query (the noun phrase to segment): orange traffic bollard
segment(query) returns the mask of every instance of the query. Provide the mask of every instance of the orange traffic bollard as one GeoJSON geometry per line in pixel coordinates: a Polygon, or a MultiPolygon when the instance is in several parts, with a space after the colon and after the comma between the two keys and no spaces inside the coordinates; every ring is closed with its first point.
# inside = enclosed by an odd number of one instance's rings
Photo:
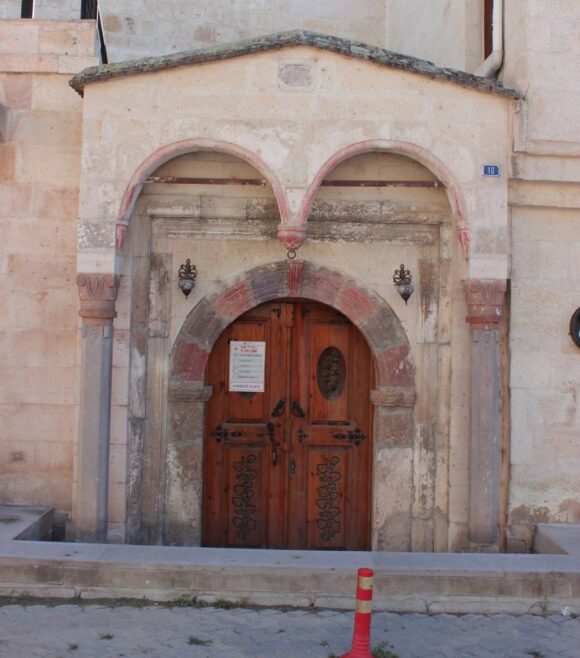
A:
{"type": "Polygon", "coordinates": [[[372,658],[370,647],[371,611],[372,604],[373,570],[368,568],[359,568],[358,572],[354,626],[352,645],[350,652],[343,655],[342,658],[372,658]]]}

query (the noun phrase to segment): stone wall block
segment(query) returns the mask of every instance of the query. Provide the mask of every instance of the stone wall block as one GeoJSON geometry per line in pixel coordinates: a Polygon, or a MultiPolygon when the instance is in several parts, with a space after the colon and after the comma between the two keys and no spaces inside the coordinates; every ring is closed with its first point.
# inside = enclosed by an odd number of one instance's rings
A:
{"type": "Polygon", "coordinates": [[[256,303],[260,303],[288,296],[289,292],[288,285],[287,264],[283,261],[257,271],[250,282],[250,286],[256,303]]]}
{"type": "Polygon", "coordinates": [[[140,534],[141,498],[143,475],[143,457],[145,437],[145,418],[130,417],[127,442],[131,448],[128,452],[127,459],[126,513],[126,526],[127,542],[138,543],[140,534]]]}
{"type": "Polygon", "coordinates": [[[438,371],[438,345],[431,343],[423,343],[418,346],[416,357],[416,382],[417,390],[422,393],[418,398],[415,410],[417,422],[424,423],[428,423],[432,422],[437,418],[438,408],[438,395],[434,390],[434,383],[439,382],[438,371]]]}
{"type": "Polygon", "coordinates": [[[376,306],[373,313],[369,316],[361,327],[361,329],[370,343],[373,349],[379,351],[407,344],[407,338],[398,318],[392,309],[383,303],[376,306]]]}
{"type": "Polygon", "coordinates": [[[201,381],[204,376],[210,350],[199,346],[197,343],[186,340],[179,340],[177,344],[177,348],[173,356],[173,371],[174,375],[186,381],[201,381]]]}
{"type": "Polygon", "coordinates": [[[38,185],[35,189],[35,197],[34,202],[35,210],[42,218],[52,218],[64,221],[73,222],[77,220],[78,214],[79,193],[78,188],[72,187],[60,188],[43,188],[38,185]]]}
{"type": "Polygon", "coordinates": [[[410,349],[408,345],[401,345],[375,354],[377,369],[378,380],[381,385],[402,386],[413,386],[415,374],[414,367],[410,353],[410,349]]]}
{"type": "Polygon", "coordinates": [[[352,318],[357,318],[357,322],[361,324],[365,324],[370,315],[373,313],[375,306],[373,298],[364,290],[354,285],[350,282],[346,282],[341,288],[335,300],[334,306],[340,311],[352,318]]]}
{"type": "Polygon", "coordinates": [[[343,284],[343,276],[336,272],[328,269],[316,267],[306,262],[304,270],[302,286],[302,293],[305,298],[319,301],[328,305],[333,306],[336,298],[343,284]]]}
{"type": "Polygon", "coordinates": [[[439,273],[437,263],[431,260],[420,259],[418,265],[419,272],[418,281],[418,291],[420,315],[420,319],[418,325],[420,329],[419,341],[427,343],[437,342],[438,334],[439,285],[439,273]]]}
{"type": "Polygon", "coordinates": [[[6,104],[11,110],[24,109],[30,109],[33,91],[34,75],[27,73],[22,74],[9,74],[0,75],[0,84],[2,89],[6,104]]]}
{"type": "Polygon", "coordinates": [[[376,417],[376,430],[375,447],[378,451],[384,447],[390,447],[394,446],[403,447],[409,447],[413,445],[414,435],[414,418],[412,410],[407,410],[393,409],[385,407],[378,407],[375,411],[376,417]]]}
{"type": "Polygon", "coordinates": [[[203,348],[210,350],[221,333],[229,323],[229,320],[218,312],[211,301],[203,298],[196,306],[190,314],[184,325],[183,332],[187,334],[190,340],[194,340],[203,348]]]}
{"type": "Polygon", "coordinates": [[[33,208],[34,194],[34,186],[27,184],[12,184],[0,183],[0,204],[3,209],[3,216],[14,218],[30,216],[33,208]]]}
{"type": "Polygon", "coordinates": [[[371,403],[378,407],[414,407],[416,400],[416,395],[415,388],[411,386],[383,386],[370,391],[371,403]]]}
{"type": "Polygon", "coordinates": [[[374,490],[374,508],[373,512],[376,525],[375,532],[374,550],[407,551],[411,549],[411,516],[413,476],[412,471],[413,447],[394,446],[392,447],[377,447],[375,463],[374,490]]]}
{"type": "MultiPolygon", "coordinates": [[[[413,518],[432,521],[433,513],[435,462],[434,448],[435,440],[435,426],[431,424],[425,424],[417,423],[415,430],[414,443],[414,495],[413,518]]],[[[433,550],[425,547],[419,550],[433,550]]]]}
{"type": "Polygon", "coordinates": [[[14,180],[16,168],[16,161],[18,149],[16,143],[0,143],[0,182],[7,183],[14,180]]]}
{"type": "Polygon", "coordinates": [[[237,318],[255,305],[254,300],[248,280],[243,280],[228,289],[212,301],[216,312],[232,320],[237,318]]]}
{"type": "Polygon", "coordinates": [[[51,24],[43,24],[40,28],[38,35],[38,51],[54,54],[76,56],[78,53],[78,37],[76,29],[71,29],[59,22],[55,22],[51,24]]]}
{"type": "Polygon", "coordinates": [[[0,53],[0,70],[7,73],[54,73],[58,71],[58,57],[55,55],[35,55],[31,54],[24,57],[20,55],[8,54],[4,54],[0,53]]]}
{"type": "MultiPolygon", "coordinates": [[[[167,451],[166,493],[165,524],[164,543],[170,545],[200,545],[201,539],[202,463],[203,439],[176,445],[169,443],[167,451]]],[[[197,412],[203,417],[203,412],[198,407],[197,412]]]]}
{"type": "Polygon", "coordinates": [[[36,54],[38,45],[38,24],[31,21],[27,22],[23,21],[2,21],[0,24],[0,53],[19,54],[36,54]]]}
{"type": "Polygon", "coordinates": [[[203,440],[204,429],[203,420],[203,414],[197,413],[197,404],[192,404],[190,400],[184,401],[177,401],[173,400],[171,404],[172,407],[171,411],[169,433],[169,437],[172,442],[190,442],[196,440],[203,440]]]}

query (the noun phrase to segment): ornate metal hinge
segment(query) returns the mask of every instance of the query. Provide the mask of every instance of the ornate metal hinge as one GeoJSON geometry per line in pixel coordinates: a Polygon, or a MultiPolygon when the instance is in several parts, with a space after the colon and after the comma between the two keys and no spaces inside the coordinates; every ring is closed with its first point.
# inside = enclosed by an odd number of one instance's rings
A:
{"type": "Polygon", "coordinates": [[[240,431],[233,432],[229,431],[220,424],[216,428],[211,434],[215,437],[216,440],[219,444],[222,440],[226,440],[235,437],[241,437],[245,434],[240,431]]]}
{"type": "Polygon", "coordinates": [[[308,436],[302,427],[298,431],[298,438],[300,443],[303,443],[308,437],[308,436]]]}
{"type": "Polygon", "coordinates": [[[356,429],[350,431],[347,433],[335,433],[331,434],[332,438],[340,440],[347,440],[357,446],[364,440],[367,438],[362,432],[359,427],[354,428],[356,429]]]}
{"type": "Polygon", "coordinates": [[[303,410],[298,402],[299,401],[293,400],[291,404],[291,411],[294,416],[301,418],[305,418],[306,414],[304,410],[303,410]]]}

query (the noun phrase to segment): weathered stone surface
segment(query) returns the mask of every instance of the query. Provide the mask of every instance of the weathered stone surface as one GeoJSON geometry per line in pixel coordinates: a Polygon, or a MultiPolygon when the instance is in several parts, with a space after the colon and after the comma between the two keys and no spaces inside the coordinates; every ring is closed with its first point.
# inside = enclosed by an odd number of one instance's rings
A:
{"type": "Polygon", "coordinates": [[[73,78],[70,83],[73,88],[82,95],[86,84],[113,78],[154,72],[186,65],[215,61],[294,46],[305,45],[372,62],[381,65],[468,87],[479,91],[492,93],[513,98],[520,98],[519,92],[508,88],[495,80],[476,76],[458,70],[438,68],[433,63],[397,53],[363,43],[313,32],[297,30],[257,38],[224,46],[218,46],[160,57],[150,58],[119,64],[113,64],[90,68],[73,78]]]}
{"type": "Polygon", "coordinates": [[[371,401],[375,406],[394,407],[413,407],[416,399],[415,387],[391,386],[384,386],[371,391],[371,401]]]}
{"type": "Polygon", "coordinates": [[[209,300],[204,299],[193,311],[188,318],[183,329],[183,333],[193,337],[198,344],[208,351],[211,348],[221,333],[228,323],[228,318],[221,315],[209,300]]]}
{"type": "Polygon", "coordinates": [[[204,375],[207,362],[209,355],[209,351],[199,346],[197,343],[185,340],[182,340],[178,342],[173,358],[173,371],[176,376],[185,380],[196,381],[201,381],[204,375]]]}
{"type": "Polygon", "coordinates": [[[408,345],[392,348],[375,354],[379,381],[384,386],[413,386],[414,382],[414,368],[408,345]]]}
{"type": "Polygon", "coordinates": [[[282,263],[277,263],[252,273],[249,285],[256,303],[259,303],[275,299],[284,297],[288,295],[288,282],[286,265],[283,261],[282,263]]]}

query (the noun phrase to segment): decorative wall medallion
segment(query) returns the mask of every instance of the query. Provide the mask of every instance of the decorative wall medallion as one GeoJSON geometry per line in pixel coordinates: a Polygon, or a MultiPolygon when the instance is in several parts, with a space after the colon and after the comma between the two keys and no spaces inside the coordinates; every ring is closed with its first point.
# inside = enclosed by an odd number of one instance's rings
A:
{"type": "Polygon", "coordinates": [[[256,468],[256,459],[255,455],[242,456],[241,460],[233,464],[236,475],[236,479],[238,483],[234,485],[233,489],[234,495],[232,501],[235,509],[233,519],[233,525],[237,532],[237,538],[243,541],[251,534],[256,531],[257,524],[256,519],[257,507],[252,503],[255,496],[254,483],[258,474],[256,468]]]}
{"type": "Polygon", "coordinates": [[[340,507],[337,506],[337,502],[340,497],[337,485],[341,478],[341,473],[335,469],[340,461],[338,457],[325,457],[325,462],[317,465],[317,474],[319,478],[320,485],[317,489],[317,496],[316,504],[320,512],[317,521],[317,526],[320,531],[320,536],[323,542],[330,542],[341,530],[341,524],[338,518],[341,512],[340,507]]]}
{"type": "Polygon", "coordinates": [[[321,354],[318,360],[317,369],[317,381],[319,389],[324,398],[328,400],[332,400],[338,398],[342,394],[346,377],[346,365],[344,357],[341,352],[337,347],[332,346],[325,349],[321,354]]]}

